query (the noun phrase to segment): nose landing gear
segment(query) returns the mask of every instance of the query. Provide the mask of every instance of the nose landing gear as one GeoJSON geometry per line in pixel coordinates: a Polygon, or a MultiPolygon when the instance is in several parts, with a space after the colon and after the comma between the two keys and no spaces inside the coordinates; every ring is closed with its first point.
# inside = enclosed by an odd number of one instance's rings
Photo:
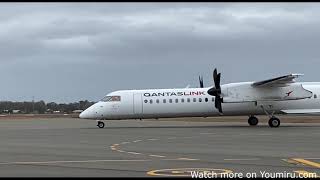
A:
{"type": "Polygon", "coordinates": [[[249,117],[248,122],[250,126],[256,126],[258,123],[258,118],[256,118],[256,117],[252,115],[252,116],[249,117]]]}
{"type": "Polygon", "coordinates": [[[104,128],[105,125],[104,122],[100,121],[96,121],[99,123],[96,125],[100,128],[104,128]]]}

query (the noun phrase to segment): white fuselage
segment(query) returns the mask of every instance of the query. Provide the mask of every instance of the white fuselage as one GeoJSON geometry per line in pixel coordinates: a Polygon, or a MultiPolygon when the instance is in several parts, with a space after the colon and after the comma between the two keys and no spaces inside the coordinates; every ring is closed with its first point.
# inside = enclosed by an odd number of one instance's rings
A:
{"type": "MultiPolygon", "coordinates": [[[[101,120],[108,119],[133,119],[156,118],[183,117],[200,117],[219,116],[221,115],[215,107],[214,96],[209,95],[207,92],[210,87],[206,88],[163,89],[133,90],[124,90],[112,92],[108,94],[106,100],[101,100],[90,107],[80,114],[80,118],[101,120]]],[[[289,86],[276,88],[269,88],[259,89],[251,87],[252,82],[244,82],[240,83],[234,83],[226,84],[221,86],[223,98],[222,108],[224,116],[241,115],[256,115],[265,114],[261,106],[271,113],[278,114],[283,110],[292,109],[320,109],[320,97],[315,97],[320,95],[320,82],[300,83],[293,83],[289,86]]]]}

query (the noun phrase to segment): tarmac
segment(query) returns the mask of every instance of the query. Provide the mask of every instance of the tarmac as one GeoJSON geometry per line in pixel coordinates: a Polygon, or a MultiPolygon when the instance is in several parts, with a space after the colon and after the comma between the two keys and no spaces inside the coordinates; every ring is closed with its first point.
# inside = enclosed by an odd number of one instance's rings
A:
{"type": "Polygon", "coordinates": [[[182,119],[137,120],[105,121],[106,127],[102,129],[97,128],[95,121],[75,118],[39,118],[35,119],[31,118],[27,119],[0,119],[0,177],[165,177],[172,177],[189,176],[193,173],[211,173],[218,176],[231,177],[235,176],[252,177],[272,177],[277,175],[285,177],[306,175],[320,177],[320,119],[311,123],[298,123],[282,122],[280,128],[270,128],[264,120],[254,127],[250,126],[245,122],[219,122],[211,121],[207,117],[205,122],[190,118],[182,119]]]}

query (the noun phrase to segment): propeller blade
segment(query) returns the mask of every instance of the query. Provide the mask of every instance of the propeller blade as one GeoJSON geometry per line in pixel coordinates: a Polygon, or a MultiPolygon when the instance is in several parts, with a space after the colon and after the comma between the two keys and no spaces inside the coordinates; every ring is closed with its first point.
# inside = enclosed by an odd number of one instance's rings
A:
{"type": "Polygon", "coordinates": [[[215,106],[218,110],[219,102],[219,101],[217,97],[215,97],[215,106]]]}
{"type": "Polygon", "coordinates": [[[213,74],[213,81],[214,79],[215,86],[216,88],[216,84],[217,74],[217,69],[215,67],[213,74]]]}
{"type": "Polygon", "coordinates": [[[220,113],[222,113],[222,102],[223,100],[221,96],[221,87],[220,85],[221,73],[219,73],[217,72],[217,68],[215,68],[213,72],[213,76],[214,84],[215,87],[210,88],[207,92],[209,95],[215,96],[215,108],[219,110],[220,113]]]}
{"type": "Polygon", "coordinates": [[[218,107],[219,112],[222,113],[223,113],[222,110],[221,102],[218,107]]]}
{"type": "Polygon", "coordinates": [[[221,74],[220,72],[218,75],[216,67],[213,72],[214,83],[215,87],[213,87],[207,91],[209,95],[216,96],[220,96],[221,94],[221,88],[220,84],[221,74]]]}
{"type": "Polygon", "coordinates": [[[216,96],[215,101],[215,107],[218,109],[220,113],[224,113],[222,111],[222,107],[221,102],[222,104],[222,98],[216,96]]]}
{"type": "Polygon", "coordinates": [[[203,88],[204,87],[203,82],[203,77],[201,76],[199,76],[200,88],[203,88]]]}
{"type": "Polygon", "coordinates": [[[221,73],[219,73],[218,75],[217,70],[215,67],[213,74],[213,76],[215,87],[216,89],[220,89],[220,83],[221,73]]]}
{"type": "Polygon", "coordinates": [[[220,73],[217,75],[217,79],[216,77],[215,83],[216,89],[221,89],[220,84],[221,73],[220,73]]]}

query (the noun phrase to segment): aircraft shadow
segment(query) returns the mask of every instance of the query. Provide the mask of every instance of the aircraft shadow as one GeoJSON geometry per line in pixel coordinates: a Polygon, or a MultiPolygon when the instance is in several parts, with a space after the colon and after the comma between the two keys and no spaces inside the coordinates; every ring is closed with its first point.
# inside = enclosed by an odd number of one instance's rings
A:
{"type": "MultiPolygon", "coordinates": [[[[319,125],[281,125],[280,127],[276,128],[272,128],[267,125],[254,126],[238,125],[223,125],[205,126],[142,126],[144,127],[138,126],[130,126],[124,127],[126,126],[113,127],[109,127],[106,125],[104,129],[195,129],[193,128],[202,129],[207,129],[228,128],[232,129],[236,128],[245,129],[255,129],[260,128],[258,129],[265,128],[276,129],[291,128],[295,128],[299,127],[306,128],[318,128],[320,127],[320,123],[319,125]]],[[[100,129],[97,127],[91,127],[89,128],[82,128],[85,129],[100,129]]]]}

